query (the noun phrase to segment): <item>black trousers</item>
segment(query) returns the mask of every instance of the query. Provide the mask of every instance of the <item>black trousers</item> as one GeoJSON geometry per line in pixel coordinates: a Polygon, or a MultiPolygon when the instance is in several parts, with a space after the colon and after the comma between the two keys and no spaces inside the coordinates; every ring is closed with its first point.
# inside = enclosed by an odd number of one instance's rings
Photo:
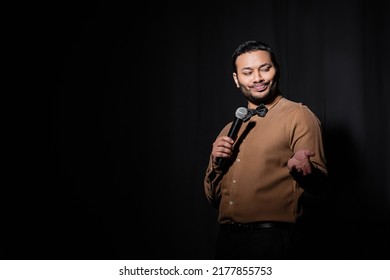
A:
{"type": "Polygon", "coordinates": [[[224,259],[239,260],[278,260],[301,259],[305,257],[300,252],[302,240],[300,230],[294,226],[281,228],[275,228],[257,229],[245,231],[231,231],[220,228],[217,239],[216,252],[215,258],[220,260],[224,259]]]}

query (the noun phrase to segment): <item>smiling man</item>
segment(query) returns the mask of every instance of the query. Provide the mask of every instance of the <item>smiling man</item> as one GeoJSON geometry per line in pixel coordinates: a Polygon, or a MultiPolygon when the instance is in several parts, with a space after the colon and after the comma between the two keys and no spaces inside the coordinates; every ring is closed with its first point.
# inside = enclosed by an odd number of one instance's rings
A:
{"type": "Polygon", "coordinates": [[[209,162],[204,179],[204,188],[207,199],[219,211],[218,222],[220,226],[216,248],[216,259],[293,259],[303,257],[299,252],[298,232],[295,225],[303,213],[303,206],[300,200],[304,191],[318,192],[326,185],[327,171],[323,145],[321,122],[306,105],[286,99],[282,94],[279,88],[280,69],[273,51],[267,44],[257,41],[247,41],[240,45],[234,52],[232,57],[234,82],[246,99],[248,112],[234,140],[227,135],[232,123],[227,124],[221,131],[213,143],[209,162]]]}

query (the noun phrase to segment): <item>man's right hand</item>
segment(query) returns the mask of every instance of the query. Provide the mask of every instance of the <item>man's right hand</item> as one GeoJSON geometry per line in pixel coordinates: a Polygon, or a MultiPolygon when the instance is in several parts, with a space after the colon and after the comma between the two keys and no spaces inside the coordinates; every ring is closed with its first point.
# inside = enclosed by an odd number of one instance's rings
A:
{"type": "Polygon", "coordinates": [[[212,148],[212,155],[213,163],[218,166],[217,159],[218,158],[229,158],[232,154],[232,150],[234,142],[230,137],[226,136],[219,136],[214,142],[212,148]]]}

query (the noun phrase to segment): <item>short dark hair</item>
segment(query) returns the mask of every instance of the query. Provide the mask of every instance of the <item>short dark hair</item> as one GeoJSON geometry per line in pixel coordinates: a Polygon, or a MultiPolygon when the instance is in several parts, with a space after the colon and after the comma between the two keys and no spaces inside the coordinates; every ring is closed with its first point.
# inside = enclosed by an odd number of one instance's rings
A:
{"type": "Polygon", "coordinates": [[[237,57],[245,53],[252,52],[260,50],[266,51],[270,54],[272,63],[273,63],[276,70],[275,81],[279,82],[280,74],[279,64],[278,64],[276,56],[271,47],[267,44],[261,41],[249,40],[239,45],[235,51],[233,52],[232,59],[233,72],[237,73],[237,69],[236,64],[237,57]]]}

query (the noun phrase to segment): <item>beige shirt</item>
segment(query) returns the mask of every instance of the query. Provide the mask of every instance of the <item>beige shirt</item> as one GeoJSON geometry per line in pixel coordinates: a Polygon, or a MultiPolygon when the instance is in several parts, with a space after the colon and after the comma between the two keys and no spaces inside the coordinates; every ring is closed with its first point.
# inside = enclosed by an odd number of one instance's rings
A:
{"type": "MultiPolygon", "coordinates": [[[[236,153],[231,160],[231,166],[225,171],[214,169],[211,159],[207,168],[204,180],[204,188],[207,199],[213,205],[219,208],[219,223],[238,222],[243,223],[261,221],[276,221],[295,222],[302,212],[299,202],[303,190],[290,174],[287,164],[290,157],[298,150],[307,149],[315,152],[315,156],[310,158],[313,165],[327,175],[326,163],[323,146],[321,122],[309,108],[278,95],[272,103],[267,105],[268,111],[264,117],[254,116],[248,121],[242,124],[233,149],[236,153]]],[[[221,130],[220,135],[227,135],[231,122],[221,130]]]]}

